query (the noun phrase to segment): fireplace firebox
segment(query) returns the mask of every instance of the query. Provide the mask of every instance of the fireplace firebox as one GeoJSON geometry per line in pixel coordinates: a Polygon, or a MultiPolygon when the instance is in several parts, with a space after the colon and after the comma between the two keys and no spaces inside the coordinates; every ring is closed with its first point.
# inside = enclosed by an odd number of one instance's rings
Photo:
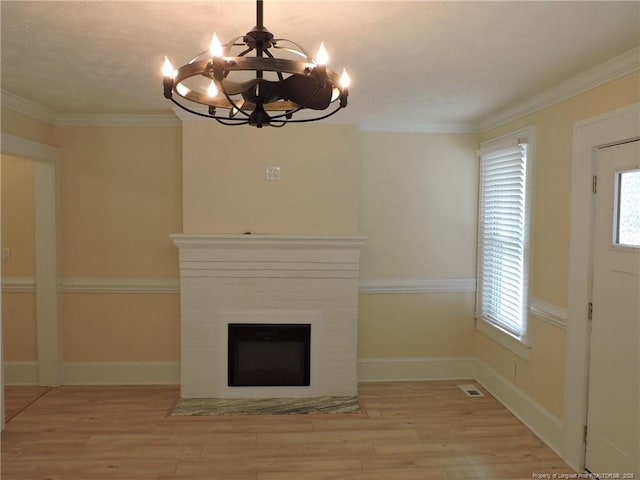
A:
{"type": "Polygon", "coordinates": [[[310,344],[311,324],[228,324],[228,383],[229,387],[254,386],[310,386],[310,344]]]}

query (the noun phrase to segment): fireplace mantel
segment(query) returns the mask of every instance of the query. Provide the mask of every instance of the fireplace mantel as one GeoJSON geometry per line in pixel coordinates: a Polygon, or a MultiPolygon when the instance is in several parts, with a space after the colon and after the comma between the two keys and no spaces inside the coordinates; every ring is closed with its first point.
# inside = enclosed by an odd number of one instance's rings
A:
{"type": "Polygon", "coordinates": [[[180,253],[181,303],[181,392],[183,397],[215,397],[230,398],[253,397],[275,397],[348,396],[356,394],[357,311],[359,270],[359,250],[366,238],[362,236],[335,236],[176,234],[171,236],[180,253]],[[228,327],[229,323],[307,323],[311,325],[311,385],[307,387],[232,387],[227,385],[228,345],[228,327]]]}
{"type": "Polygon", "coordinates": [[[222,248],[227,247],[250,248],[313,248],[317,247],[332,248],[360,248],[366,240],[366,236],[321,236],[299,235],[276,235],[254,234],[174,234],[170,236],[178,248],[222,248]]]}

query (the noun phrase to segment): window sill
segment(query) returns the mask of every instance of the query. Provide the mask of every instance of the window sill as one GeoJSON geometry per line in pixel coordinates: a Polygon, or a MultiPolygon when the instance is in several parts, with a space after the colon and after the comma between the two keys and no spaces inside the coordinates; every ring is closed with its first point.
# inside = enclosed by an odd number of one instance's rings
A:
{"type": "Polygon", "coordinates": [[[476,319],[476,326],[477,330],[526,361],[530,360],[531,345],[524,340],[519,339],[499,328],[481,319],[476,319]]]}

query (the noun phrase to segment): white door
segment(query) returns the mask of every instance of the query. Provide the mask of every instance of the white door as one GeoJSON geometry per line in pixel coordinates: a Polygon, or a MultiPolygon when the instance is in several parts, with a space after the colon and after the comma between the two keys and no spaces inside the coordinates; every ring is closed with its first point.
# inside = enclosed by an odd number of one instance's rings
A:
{"type": "Polygon", "coordinates": [[[588,418],[585,468],[594,473],[613,473],[621,475],[615,478],[640,478],[640,306],[638,276],[640,260],[640,141],[598,149],[596,154],[597,188],[595,206],[592,302],[593,306],[589,374],[588,418]]]}

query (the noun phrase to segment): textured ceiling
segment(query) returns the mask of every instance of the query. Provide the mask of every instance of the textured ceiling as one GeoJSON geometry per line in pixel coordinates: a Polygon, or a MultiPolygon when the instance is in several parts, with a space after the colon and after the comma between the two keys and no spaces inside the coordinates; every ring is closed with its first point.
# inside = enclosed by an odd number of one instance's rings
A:
{"type": "MultiPolygon", "coordinates": [[[[640,2],[587,1],[553,2],[313,1],[264,1],[264,24],[278,37],[290,38],[314,53],[322,39],[331,54],[330,67],[339,72],[346,65],[352,78],[348,108],[334,117],[335,121],[375,124],[471,123],[640,45],[640,2]]],[[[178,66],[206,48],[214,30],[223,41],[247,32],[255,23],[255,3],[247,0],[202,2],[136,1],[109,2],[105,1],[1,1],[1,88],[60,113],[100,113],[123,114],[170,112],[170,104],[163,98],[160,67],[165,54],[178,66]]]]}

